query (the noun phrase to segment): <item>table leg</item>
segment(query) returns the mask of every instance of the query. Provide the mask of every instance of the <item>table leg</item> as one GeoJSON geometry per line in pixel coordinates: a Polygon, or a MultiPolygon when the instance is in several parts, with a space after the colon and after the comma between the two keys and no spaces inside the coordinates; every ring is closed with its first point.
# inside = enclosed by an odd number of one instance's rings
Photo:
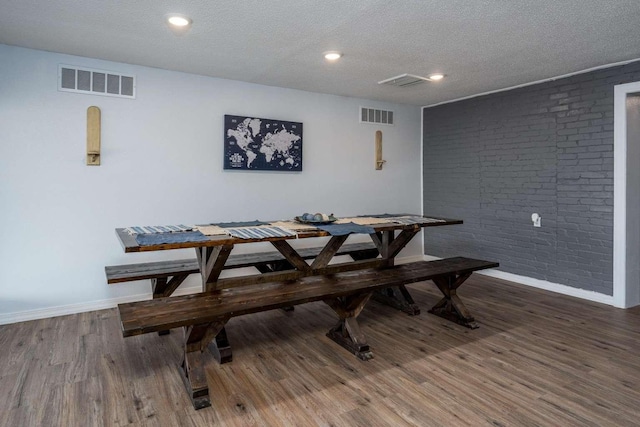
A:
{"type": "Polygon", "coordinates": [[[374,358],[372,353],[364,335],[360,329],[356,319],[371,296],[371,292],[366,292],[361,294],[332,299],[323,301],[334,310],[340,319],[338,323],[325,335],[354,354],[360,359],[365,361],[374,358]]]}
{"type": "Polygon", "coordinates": [[[203,292],[217,291],[216,283],[233,248],[233,245],[224,245],[222,246],[196,248],[196,254],[202,278],[203,288],[203,292]]]}
{"type": "MultiPolygon", "coordinates": [[[[376,245],[382,257],[390,259],[389,265],[392,266],[394,259],[398,254],[418,232],[421,228],[411,228],[403,230],[396,238],[394,231],[389,231],[384,233],[378,233],[371,235],[372,239],[376,245]]],[[[420,314],[420,309],[404,285],[377,290],[372,294],[374,300],[398,309],[410,315],[416,315],[420,314]]],[[[357,253],[351,256],[356,260],[360,257],[357,253]]]]}
{"type": "Polygon", "coordinates": [[[212,340],[208,346],[209,350],[217,361],[221,364],[231,362],[233,357],[231,347],[226,333],[226,329],[223,327],[213,340],[212,340]]]}
{"type": "Polygon", "coordinates": [[[428,311],[431,313],[472,329],[478,328],[479,326],[469,311],[457,295],[457,289],[472,273],[468,273],[457,276],[455,275],[432,279],[444,296],[436,305],[428,311]]]}
{"type": "Polygon", "coordinates": [[[376,290],[373,294],[373,299],[378,302],[385,304],[400,310],[410,315],[420,315],[420,308],[414,301],[412,297],[404,285],[400,286],[393,287],[376,290]]]}
{"type": "MultiPolygon", "coordinates": [[[[256,265],[255,268],[262,274],[275,272],[279,271],[283,271],[290,270],[294,268],[288,261],[284,260],[266,264],[256,265]]],[[[294,306],[281,307],[282,311],[289,314],[294,312],[295,308],[294,306]]]]}

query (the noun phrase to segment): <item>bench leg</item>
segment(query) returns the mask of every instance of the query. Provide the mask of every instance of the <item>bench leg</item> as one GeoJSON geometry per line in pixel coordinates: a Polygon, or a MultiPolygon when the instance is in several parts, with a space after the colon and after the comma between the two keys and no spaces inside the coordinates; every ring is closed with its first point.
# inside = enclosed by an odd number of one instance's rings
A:
{"type": "MultiPolygon", "coordinates": [[[[175,275],[170,278],[166,277],[157,278],[151,279],[152,290],[154,299],[159,298],[168,297],[176,290],[179,285],[183,283],[188,276],[187,274],[178,274],[180,275],[175,275]]],[[[165,330],[161,331],[157,331],[159,336],[170,334],[170,330],[165,330]]]]}
{"type": "Polygon", "coordinates": [[[398,309],[410,315],[420,315],[420,307],[415,303],[410,294],[404,285],[399,286],[381,289],[374,292],[373,297],[374,300],[398,309]]]}
{"type": "Polygon", "coordinates": [[[191,353],[185,353],[183,360],[180,367],[180,371],[183,382],[194,407],[196,410],[211,406],[210,396],[204,368],[203,358],[201,352],[193,352],[191,353]]]}
{"type": "Polygon", "coordinates": [[[361,360],[369,360],[374,357],[364,335],[360,329],[356,319],[370,298],[372,293],[368,292],[362,294],[338,298],[324,301],[336,312],[340,319],[338,323],[325,335],[357,356],[361,360]]]}
{"type": "Polygon", "coordinates": [[[193,405],[196,410],[211,406],[209,390],[204,367],[204,350],[210,341],[224,329],[225,321],[221,321],[190,326],[184,328],[185,332],[184,345],[184,354],[180,368],[181,376],[193,405]]]}
{"type": "Polygon", "coordinates": [[[444,296],[436,305],[429,310],[428,312],[436,315],[472,329],[478,328],[479,326],[469,311],[457,295],[457,289],[472,273],[466,273],[459,276],[452,275],[439,278],[432,279],[444,296]]]}

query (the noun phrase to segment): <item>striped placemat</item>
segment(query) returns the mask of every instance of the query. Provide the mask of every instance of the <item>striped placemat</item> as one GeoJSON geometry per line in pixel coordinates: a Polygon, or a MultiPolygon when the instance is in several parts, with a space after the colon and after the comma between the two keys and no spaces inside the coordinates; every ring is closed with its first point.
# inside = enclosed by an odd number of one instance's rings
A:
{"type": "Polygon", "coordinates": [[[150,234],[163,233],[182,232],[193,231],[193,227],[180,224],[180,225],[151,226],[135,226],[124,228],[130,234],[150,234]]]}
{"type": "Polygon", "coordinates": [[[420,224],[433,223],[446,222],[446,220],[434,218],[430,218],[418,216],[403,216],[405,217],[400,217],[386,218],[387,222],[391,222],[408,225],[411,224],[420,224]]]}
{"type": "Polygon", "coordinates": [[[314,230],[318,229],[313,225],[310,225],[301,223],[294,221],[276,221],[270,223],[270,226],[283,228],[289,230],[314,230]]]}
{"type": "Polygon", "coordinates": [[[294,232],[280,227],[272,227],[263,226],[259,227],[252,227],[230,228],[226,229],[227,233],[234,237],[244,239],[263,239],[275,237],[295,237],[298,235],[294,232]]]}

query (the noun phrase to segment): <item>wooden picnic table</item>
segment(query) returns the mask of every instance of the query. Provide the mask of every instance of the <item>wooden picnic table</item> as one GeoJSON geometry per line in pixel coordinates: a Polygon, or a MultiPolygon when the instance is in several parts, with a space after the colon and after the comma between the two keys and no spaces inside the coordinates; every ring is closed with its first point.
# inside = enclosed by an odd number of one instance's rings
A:
{"type": "MultiPolygon", "coordinates": [[[[352,260],[328,265],[350,235],[332,236],[329,232],[314,228],[303,228],[296,231],[297,236],[252,239],[233,237],[229,235],[211,235],[205,240],[141,245],[127,228],[117,228],[116,233],[125,253],[131,253],[194,248],[201,276],[203,292],[216,292],[223,289],[281,281],[291,281],[310,276],[327,275],[363,269],[392,267],[396,256],[423,228],[459,224],[463,224],[462,220],[407,214],[386,215],[378,224],[368,224],[375,231],[369,235],[378,252],[366,251],[351,253],[352,260]],[[285,268],[281,262],[272,268],[258,267],[261,273],[229,278],[219,278],[233,249],[236,245],[269,241],[286,260],[285,268]],[[306,263],[304,256],[288,243],[293,240],[313,238],[330,237],[311,264],[306,263]],[[424,223],[403,224],[392,221],[397,217],[424,218],[424,223]]],[[[419,314],[420,310],[404,285],[374,291],[373,299],[401,310],[411,315],[419,314]]],[[[223,363],[232,359],[231,348],[224,327],[215,338],[211,350],[218,362],[223,363]]],[[[154,295],[169,296],[189,274],[174,276],[170,282],[153,282],[154,295]]],[[[363,217],[353,217],[354,222],[363,217]]],[[[377,216],[368,214],[369,219],[377,216]]]]}
{"type": "MultiPolygon", "coordinates": [[[[220,234],[203,236],[190,240],[150,243],[144,239],[140,243],[130,229],[115,229],[125,252],[130,253],[195,248],[198,269],[202,280],[202,293],[168,298],[186,276],[195,270],[189,266],[173,277],[178,283],[169,284],[166,272],[150,275],[145,264],[136,265],[133,280],[141,275],[151,277],[154,288],[154,299],[118,305],[124,336],[163,331],[176,327],[184,327],[184,356],[181,365],[182,377],[195,409],[211,405],[201,352],[208,348],[220,363],[231,360],[231,350],[224,326],[231,317],[320,300],[328,304],[339,317],[338,323],[327,333],[328,337],[364,361],[374,357],[356,319],[368,300],[377,292],[377,299],[412,314],[420,313],[404,285],[432,279],[443,293],[443,298],[430,312],[471,328],[477,327],[474,319],[456,295],[456,290],[473,271],[496,267],[497,263],[461,258],[454,258],[429,262],[421,261],[394,267],[394,260],[400,252],[423,228],[459,224],[461,220],[424,217],[416,215],[398,214],[410,218],[409,222],[395,222],[398,218],[378,218],[363,229],[356,227],[356,232],[367,232],[373,245],[343,245],[350,234],[340,235],[334,230],[327,231],[316,228],[298,229],[295,234],[256,238],[243,238],[220,234]],[[278,253],[229,256],[235,245],[269,241],[278,253]],[[219,278],[228,260],[229,266],[250,264],[252,258],[259,273],[239,277],[219,278]],[[308,264],[309,253],[290,245],[290,240],[329,237],[324,246],[313,250],[313,260],[308,264]],[[349,254],[353,260],[329,264],[336,254],[349,254]],[[163,275],[163,281],[156,281],[155,275],[163,275]],[[156,289],[161,284],[165,289],[156,289]]],[[[107,277],[116,282],[127,281],[122,266],[107,267],[107,277]]]]}

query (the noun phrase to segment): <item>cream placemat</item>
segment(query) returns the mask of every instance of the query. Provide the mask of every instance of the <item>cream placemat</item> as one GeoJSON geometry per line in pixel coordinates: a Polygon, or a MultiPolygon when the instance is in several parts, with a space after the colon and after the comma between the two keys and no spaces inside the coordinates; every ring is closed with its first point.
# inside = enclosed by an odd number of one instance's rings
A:
{"type": "Polygon", "coordinates": [[[224,235],[228,234],[225,228],[213,225],[198,225],[194,227],[203,234],[206,235],[224,235]]]}
{"type": "Polygon", "coordinates": [[[271,222],[269,226],[281,227],[287,229],[296,231],[297,230],[313,230],[317,229],[315,226],[296,222],[294,221],[278,221],[274,222],[271,222]]]}
{"type": "Polygon", "coordinates": [[[354,217],[350,218],[343,218],[339,219],[334,223],[339,224],[354,223],[358,225],[370,225],[388,223],[390,222],[388,218],[363,217],[362,217],[354,217]]]}

